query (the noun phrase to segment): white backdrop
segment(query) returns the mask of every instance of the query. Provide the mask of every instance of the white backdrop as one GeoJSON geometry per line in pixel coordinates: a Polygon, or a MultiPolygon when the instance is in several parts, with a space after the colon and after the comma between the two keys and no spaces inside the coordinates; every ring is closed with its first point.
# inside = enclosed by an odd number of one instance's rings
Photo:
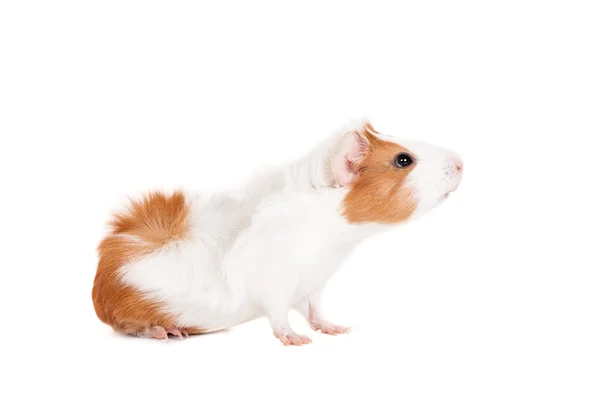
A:
{"type": "MultiPolygon", "coordinates": [[[[600,12],[595,1],[420,1],[416,2],[284,1],[159,2],[155,1],[3,1],[0,6],[0,166],[2,170],[0,280],[3,374],[0,398],[146,399],[293,398],[454,399],[599,399],[600,393],[599,195],[598,136],[600,132],[600,12]],[[90,294],[96,266],[96,250],[108,212],[122,195],[155,187],[182,186],[209,190],[238,181],[264,166],[299,156],[350,118],[368,116],[380,132],[450,147],[462,155],[466,172],[459,190],[442,206],[415,223],[374,238],[361,246],[331,283],[324,301],[331,320],[354,327],[349,336],[328,337],[311,332],[313,344],[299,348],[284,347],[274,338],[266,320],[258,320],[222,333],[166,342],[119,337],[95,317],[90,294]]],[[[302,334],[310,330],[296,315],[292,325],[302,334]]]]}

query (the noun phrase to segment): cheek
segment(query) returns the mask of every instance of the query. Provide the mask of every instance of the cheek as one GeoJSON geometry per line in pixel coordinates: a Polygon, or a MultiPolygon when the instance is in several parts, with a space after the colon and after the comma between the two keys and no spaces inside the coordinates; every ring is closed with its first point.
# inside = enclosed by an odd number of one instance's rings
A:
{"type": "Polygon", "coordinates": [[[440,204],[445,200],[446,186],[446,177],[441,169],[436,169],[428,171],[426,168],[421,168],[410,174],[407,180],[407,187],[409,187],[415,204],[415,210],[411,216],[411,220],[417,218],[440,204]]]}
{"type": "Polygon", "coordinates": [[[447,177],[442,168],[434,168],[426,165],[424,166],[418,166],[411,172],[407,178],[407,185],[412,191],[417,202],[429,203],[439,200],[439,197],[442,197],[444,193],[444,189],[446,185],[447,177]]]}
{"type": "Polygon", "coordinates": [[[405,182],[396,191],[395,195],[390,199],[393,206],[392,212],[390,214],[390,221],[396,223],[410,219],[419,206],[419,201],[413,188],[405,182]]]}
{"type": "Polygon", "coordinates": [[[415,198],[414,191],[411,186],[406,184],[405,179],[399,179],[398,175],[393,172],[388,175],[381,175],[374,177],[364,177],[352,186],[344,201],[343,215],[350,223],[359,223],[372,222],[386,224],[393,224],[402,222],[409,219],[417,208],[418,203],[415,198]]]}

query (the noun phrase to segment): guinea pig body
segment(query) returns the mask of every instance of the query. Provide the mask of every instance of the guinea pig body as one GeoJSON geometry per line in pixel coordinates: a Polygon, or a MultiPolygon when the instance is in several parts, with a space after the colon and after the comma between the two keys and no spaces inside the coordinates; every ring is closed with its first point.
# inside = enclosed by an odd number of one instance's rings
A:
{"type": "Polygon", "coordinates": [[[137,200],[133,200],[111,220],[109,233],[99,246],[99,263],[92,293],[96,313],[102,321],[123,333],[145,337],[166,338],[168,334],[180,336],[225,329],[265,315],[270,320],[274,335],[287,345],[309,344],[310,338],[294,333],[288,321],[288,312],[294,308],[303,314],[312,328],[328,334],[346,333],[348,329],[325,320],[320,308],[320,297],[327,282],[356,245],[369,236],[383,229],[417,217],[442,202],[458,185],[462,171],[462,161],[455,153],[420,143],[406,142],[377,133],[369,123],[359,123],[342,129],[314,148],[306,157],[257,176],[240,190],[209,195],[199,195],[178,191],[172,193],[152,192],[137,200]]]}

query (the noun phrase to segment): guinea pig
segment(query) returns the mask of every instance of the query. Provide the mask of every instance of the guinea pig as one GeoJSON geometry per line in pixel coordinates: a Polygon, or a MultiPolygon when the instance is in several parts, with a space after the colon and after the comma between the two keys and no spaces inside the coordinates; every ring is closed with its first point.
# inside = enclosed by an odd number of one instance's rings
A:
{"type": "Polygon", "coordinates": [[[347,333],[349,329],[328,321],[322,314],[320,300],[326,284],[354,247],[366,238],[382,230],[417,218],[441,203],[458,187],[463,169],[462,159],[452,151],[418,142],[403,140],[377,132],[367,120],[350,124],[329,136],[303,157],[256,176],[239,189],[208,195],[195,195],[179,190],[169,193],[153,191],[125,203],[109,222],[109,232],[98,246],[99,261],[92,291],[93,304],[98,318],[118,332],[139,337],[165,339],[170,335],[179,337],[221,330],[261,317],[268,317],[274,336],[285,345],[302,345],[312,342],[309,337],[295,333],[289,323],[288,312],[293,309],[299,311],[313,330],[332,335],[347,333]]]}

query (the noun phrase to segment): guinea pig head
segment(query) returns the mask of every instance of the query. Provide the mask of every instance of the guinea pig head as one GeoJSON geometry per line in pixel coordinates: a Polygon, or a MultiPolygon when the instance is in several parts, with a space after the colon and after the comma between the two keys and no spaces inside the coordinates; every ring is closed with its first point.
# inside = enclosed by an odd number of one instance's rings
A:
{"type": "Polygon", "coordinates": [[[419,142],[404,140],[378,133],[368,122],[357,129],[346,133],[341,139],[337,151],[331,160],[333,178],[337,185],[349,187],[342,206],[342,214],[351,223],[373,223],[393,224],[416,218],[443,202],[459,185],[463,170],[463,163],[459,155],[449,150],[419,142]]]}

